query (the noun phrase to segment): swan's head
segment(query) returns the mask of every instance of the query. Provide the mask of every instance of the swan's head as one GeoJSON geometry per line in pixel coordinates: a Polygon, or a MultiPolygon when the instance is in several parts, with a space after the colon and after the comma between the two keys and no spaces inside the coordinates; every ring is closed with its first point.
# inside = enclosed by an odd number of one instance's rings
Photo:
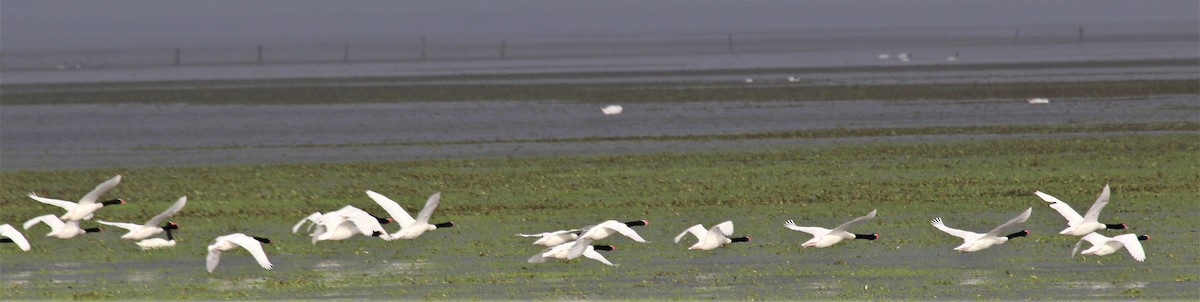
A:
{"type": "Polygon", "coordinates": [[[855,239],[859,239],[874,240],[878,239],[880,237],[879,234],[855,234],[855,239]]]}
{"type": "Polygon", "coordinates": [[[381,217],[368,213],[368,215],[369,215],[376,219],[379,224],[386,224],[390,223],[394,221],[392,218],[388,217],[381,217]]]}
{"type": "Polygon", "coordinates": [[[1123,223],[1119,223],[1121,224],[1105,224],[1105,227],[1108,229],[1127,229],[1127,225],[1123,223]]]}
{"type": "Polygon", "coordinates": [[[631,227],[636,226],[641,226],[649,224],[647,220],[639,220],[637,221],[632,221],[623,223],[627,226],[631,227]]]}
{"type": "Polygon", "coordinates": [[[447,222],[435,224],[434,227],[437,228],[445,228],[454,227],[455,225],[452,221],[451,222],[447,222]]]}
{"type": "Polygon", "coordinates": [[[176,223],[172,221],[170,221],[162,227],[162,229],[167,231],[175,229],[179,229],[179,225],[176,223]]]}
{"type": "Polygon", "coordinates": [[[101,202],[102,206],[115,205],[123,204],[127,203],[122,199],[118,198],[116,199],[109,200],[107,201],[101,202]]]}
{"type": "Polygon", "coordinates": [[[269,244],[271,243],[271,240],[267,238],[259,237],[251,237],[254,239],[262,243],[269,244]]]}
{"type": "Polygon", "coordinates": [[[593,248],[596,250],[610,251],[615,250],[615,246],[609,245],[593,245],[593,248]]]}
{"type": "Polygon", "coordinates": [[[381,231],[373,231],[371,235],[373,237],[378,237],[386,233],[383,232],[381,231]]]}
{"type": "Polygon", "coordinates": [[[101,232],[101,229],[97,227],[93,228],[82,229],[86,233],[96,233],[101,232]]]}
{"type": "Polygon", "coordinates": [[[1018,232],[1005,236],[1009,239],[1012,239],[1018,237],[1022,237],[1027,236],[1031,233],[1030,232],[1029,230],[1024,230],[1019,232],[1018,232]]]}
{"type": "Polygon", "coordinates": [[[1138,240],[1141,241],[1149,240],[1150,238],[1150,236],[1146,235],[1142,235],[1137,237],[1138,240]]]}

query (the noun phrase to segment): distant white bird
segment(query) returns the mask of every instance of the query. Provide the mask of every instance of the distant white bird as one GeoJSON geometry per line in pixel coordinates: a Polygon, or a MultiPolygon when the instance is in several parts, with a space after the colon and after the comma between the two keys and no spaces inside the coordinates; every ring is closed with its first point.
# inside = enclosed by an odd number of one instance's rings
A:
{"type": "Polygon", "coordinates": [[[1035,195],[1050,203],[1050,207],[1054,209],[1062,215],[1067,220],[1069,227],[1061,231],[1060,234],[1075,236],[1083,236],[1102,229],[1124,229],[1128,227],[1124,224],[1107,224],[1098,222],[1098,217],[1100,213],[1109,201],[1110,193],[1110,188],[1106,184],[1098,198],[1084,216],[1080,216],[1075,210],[1065,203],[1055,197],[1039,191],[1035,191],[1035,195]]]}
{"type": "Polygon", "coordinates": [[[418,237],[425,232],[435,230],[439,228],[446,228],[455,226],[453,222],[449,222],[434,224],[429,224],[428,222],[433,212],[437,207],[440,201],[441,193],[437,192],[431,195],[427,200],[423,209],[420,211],[415,219],[406,212],[399,204],[385,196],[369,190],[365,193],[391,215],[400,226],[400,230],[383,238],[388,240],[395,239],[413,239],[418,237]]]}
{"type": "Polygon", "coordinates": [[[752,78],[745,78],[744,81],[746,83],[753,83],[754,81],[754,79],[752,78]]]}
{"type": "Polygon", "coordinates": [[[800,80],[800,78],[795,76],[789,76],[788,78],[787,76],[787,81],[790,82],[799,82],[800,80]]]}
{"type": "Polygon", "coordinates": [[[219,263],[222,252],[238,248],[246,249],[264,269],[271,270],[273,266],[270,262],[261,245],[262,243],[271,244],[270,239],[250,236],[240,233],[233,234],[217,237],[212,244],[207,247],[208,253],[206,258],[207,269],[209,273],[213,272],[219,263]]]}
{"type": "Polygon", "coordinates": [[[750,237],[728,238],[733,235],[734,229],[732,221],[725,221],[706,230],[703,225],[699,224],[690,227],[675,237],[673,242],[678,243],[687,235],[690,234],[697,238],[698,242],[688,248],[690,250],[712,250],[724,245],[736,242],[747,242],[751,240],[750,237]]]}
{"type": "MultiPolygon", "coordinates": [[[[344,240],[352,237],[356,234],[367,236],[380,237],[386,240],[391,240],[382,225],[392,222],[391,218],[381,218],[355,207],[348,205],[338,210],[326,213],[316,218],[314,231],[310,234],[313,245],[319,241],[334,240],[344,240]]],[[[294,232],[300,224],[298,224],[292,228],[294,232]]],[[[304,219],[300,223],[304,223],[304,219]]]]}
{"type": "Polygon", "coordinates": [[[1146,235],[1139,236],[1135,234],[1125,234],[1112,237],[1107,237],[1097,233],[1090,233],[1079,240],[1075,245],[1072,251],[1072,256],[1079,250],[1083,242],[1088,241],[1094,245],[1090,248],[1086,249],[1079,254],[1101,256],[1111,254],[1123,248],[1125,248],[1135,260],[1140,262],[1145,261],[1146,257],[1145,253],[1140,241],[1151,239],[1146,235]]]}
{"type": "Polygon", "coordinates": [[[163,212],[153,217],[143,224],[140,225],[131,223],[115,222],[108,222],[101,220],[97,220],[98,223],[117,227],[129,230],[129,232],[121,236],[120,239],[133,240],[138,240],[145,239],[163,232],[165,230],[174,229],[178,229],[179,225],[172,221],[162,226],[158,225],[182,209],[186,205],[187,197],[183,196],[178,199],[173,205],[163,212]]]}
{"type": "Polygon", "coordinates": [[[890,55],[886,53],[881,53],[877,55],[877,58],[881,60],[885,60],[890,58],[890,55]]]}
{"type": "Polygon", "coordinates": [[[623,107],[618,105],[609,105],[601,109],[603,114],[608,115],[614,115],[621,114],[623,111],[623,107]]]}
{"type": "Polygon", "coordinates": [[[78,203],[62,200],[40,197],[31,192],[28,196],[33,199],[40,202],[64,208],[67,212],[58,218],[64,221],[70,221],[87,220],[92,218],[94,212],[102,207],[109,205],[123,204],[126,202],[120,198],[97,203],[97,199],[104,193],[119,184],[122,176],[118,175],[98,185],[91,191],[82,197],[78,203]]]}
{"type": "Polygon", "coordinates": [[[567,256],[578,246],[581,251],[580,255],[588,258],[593,259],[610,266],[616,265],[607,260],[604,256],[597,252],[597,250],[611,251],[616,249],[611,245],[591,245],[587,239],[583,241],[573,241],[561,244],[545,249],[527,260],[528,263],[541,263],[546,261],[546,259],[560,259],[567,260],[574,259],[567,256]]]}
{"type": "Polygon", "coordinates": [[[518,236],[529,238],[540,238],[533,242],[534,245],[540,245],[550,247],[556,246],[568,242],[576,240],[581,232],[581,229],[573,229],[569,230],[563,230],[533,234],[515,234],[518,236]]]}
{"type": "Polygon", "coordinates": [[[48,215],[39,216],[25,222],[23,226],[26,231],[39,222],[45,224],[52,229],[46,236],[62,239],[69,239],[81,234],[88,233],[100,232],[100,228],[93,228],[83,229],[79,227],[80,221],[70,221],[64,222],[55,215],[51,214],[46,214],[48,215]]]}
{"type": "Polygon", "coordinates": [[[1004,236],[999,236],[1004,229],[1026,221],[1030,216],[1032,208],[1029,208],[1021,214],[1007,222],[998,226],[987,233],[983,234],[951,228],[945,225],[939,217],[931,221],[932,225],[942,231],[952,235],[963,239],[964,243],[954,248],[955,251],[964,252],[973,252],[985,249],[995,245],[1004,243],[1010,239],[1029,235],[1029,230],[1025,230],[1004,236]]]}
{"type": "Polygon", "coordinates": [[[1032,104],[1048,104],[1050,101],[1048,99],[1044,98],[1031,98],[1027,100],[1027,103],[1032,104]]]}
{"type": "Polygon", "coordinates": [[[897,59],[903,62],[909,62],[910,60],[910,55],[907,53],[900,53],[896,55],[896,57],[897,59]]]}
{"type": "Polygon", "coordinates": [[[810,234],[815,237],[803,243],[802,247],[813,247],[822,248],[831,246],[844,240],[860,239],[873,240],[878,239],[879,235],[875,234],[864,235],[851,233],[847,231],[848,228],[859,223],[872,219],[876,216],[876,209],[865,216],[860,217],[840,225],[831,230],[820,227],[807,227],[797,226],[793,220],[786,221],[784,225],[786,228],[810,234]]]}
{"type": "Polygon", "coordinates": [[[598,224],[582,228],[581,234],[577,238],[595,240],[600,240],[616,234],[620,234],[630,238],[636,242],[648,242],[632,229],[631,226],[639,226],[648,224],[647,220],[641,220],[626,222],[619,222],[615,220],[608,220],[598,224]]]}
{"type": "Polygon", "coordinates": [[[14,243],[23,251],[30,251],[30,245],[24,235],[17,230],[9,224],[2,224],[0,227],[0,238],[0,243],[14,243]]]}
{"type": "Polygon", "coordinates": [[[950,56],[946,58],[946,61],[951,61],[949,62],[957,61],[959,56],[959,53],[956,52],[953,56],[950,56]]]}
{"type": "Polygon", "coordinates": [[[143,250],[157,249],[164,248],[170,248],[175,246],[176,242],[173,237],[171,229],[166,229],[165,231],[167,239],[159,238],[153,238],[145,239],[135,243],[143,250]]]}

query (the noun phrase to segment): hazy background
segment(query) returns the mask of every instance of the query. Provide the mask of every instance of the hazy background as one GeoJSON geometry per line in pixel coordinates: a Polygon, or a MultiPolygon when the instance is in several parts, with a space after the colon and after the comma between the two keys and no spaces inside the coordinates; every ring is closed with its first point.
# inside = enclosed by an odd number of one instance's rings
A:
{"type": "Polygon", "coordinates": [[[357,43],[369,41],[419,39],[420,34],[447,38],[596,35],[619,35],[817,31],[835,29],[950,28],[1112,24],[1197,23],[1200,18],[1200,0],[1121,1],[1027,1],[914,0],[906,1],[725,1],[721,0],[613,1],[569,1],[547,0],[489,1],[335,1],[302,0],[216,1],[134,0],[104,1],[48,1],[4,0],[0,2],[0,48],[5,51],[163,47],[215,46],[225,44],[268,43],[357,43]]]}

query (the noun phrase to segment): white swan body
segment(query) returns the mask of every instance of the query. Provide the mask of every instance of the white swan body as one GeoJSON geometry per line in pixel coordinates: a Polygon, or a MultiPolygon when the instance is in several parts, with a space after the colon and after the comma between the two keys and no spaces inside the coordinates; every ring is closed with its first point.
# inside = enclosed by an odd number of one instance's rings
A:
{"type": "Polygon", "coordinates": [[[395,239],[413,239],[418,237],[425,232],[435,230],[439,228],[454,227],[453,222],[449,222],[436,224],[429,224],[428,222],[433,212],[439,204],[441,193],[436,192],[430,196],[425,204],[424,208],[420,211],[415,219],[404,210],[399,204],[385,196],[375,192],[368,190],[366,194],[388,212],[396,221],[400,225],[400,230],[394,233],[390,234],[388,240],[395,239]]]}
{"type": "Polygon", "coordinates": [[[1048,104],[1050,101],[1046,98],[1031,98],[1027,100],[1027,103],[1032,104],[1048,104]]]}
{"type": "Polygon", "coordinates": [[[1109,201],[1110,193],[1109,185],[1105,185],[1100,195],[1084,216],[1080,216],[1073,208],[1055,197],[1039,191],[1035,191],[1035,195],[1050,203],[1050,207],[1054,209],[1062,215],[1068,222],[1068,227],[1060,232],[1060,234],[1075,236],[1083,236],[1102,229],[1124,229],[1127,227],[1123,224],[1106,224],[1098,222],[1098,217],[1100,213],[1109,201]]]}
{"type": "Polygon", "coordinates": [[[1008,241],[1009,239],[1028,235],[1030,231],[1026,230],[1001,237],[1001,233],[1006,228],[1016,225],[1025,221],[1029,218],[1032,208],[1029,208],[1021,214],[1005,223],[998,226],[987,233],[983,234],[951,228],[945,225],[939,217],[931,221],[932,225],[940,230],[949,234],[963,239],[964,243],[952,249],[961,252],[974,252],[989,248],[994,245],[1002,244],[1008,241]]]}
{"type": "Polygon", "coordinates": [[[58,218],[63,221],[69,221],[88,220],[92,218],[95,211],[107,205],[124,204],[124,200],[120,199],[115,199],[98,203],[97,200],[102,194],[114,187],[121,181],[121,176],[118,175],[96,186],[93,190],[86,194],[77,202],[73,202],[62,200],[41,197],[33,193],[29,193],[29,197],[40,202],[57,206],[65,209],[67,212],[58,218]]]}
{"type": "Polygon", "coordinates": [[[263,249],[261,243],[270,243],[270,239],[249,236],[241,233],[235,233],[233,234],[217,237],[212,244],[207,247],[208,253],[206,259],[206,266],[209,273],[213,272],[219,263],[222,252],[238,248],[242,248],[246,250],[253,256],[260,266],[270,271],[273,267],[263,249]]]}
{"type": "Polygon", "coordinates": [[[873,240],[878,239],[879,235],[877,234],[866,235],[854,234],[847,231],[848,228],[859,223],[872,219],[876,216],[876,209],[865,216],[859,217],[832,229],[827,229],[820,227],[807,227],[797,226],[792,219],[785,222],[784,226],[789,229],[807,233],[815,236],[801,245],[804,247],[811,247],[822,248],[831,246],[844,240],[861,239],[873,240]]]}
{"type": "Polygon", "coordinates": [[[533,234],[515,234],[518,236],[529,238],[540,238],[533,242],[534,245],[540,245],[550,247],[555,246],[578,239],[581,229],[573,229],[571,230],[563,230],[533,234]]]}
{"type": "Polygon", "coordinates": [[[1084,241],[1091,242],[1093,246],[1084,250],[1079,254],[1101,256],[1111,254],[1123,248],[1127,250],[1136,261],[1143,262],[1146,258],[1145,252],[1140,242],[1142,240],[1149,240],[1149,236],[1139,236],[1135,234],[1125,234],[1112,237],[1111,238],[1097,233],[1090,233],[1079,240],[1075,245],[1072,252],[1072,256],[1078,251],[1084,241]]]}
{"type": "Polygon", "coordinates": [[[675,237],[673,242],[678,243],[687,235],[690,234],[697,238],[698,242],[687,248],[690,250],[712,250],[724,245],[734,242],[743,242],[750,241],[750,237],[728,238],[733,235],[734,229],[732,221],[725,221],[706,230],[701,224],[693,225],[675,237]]]}
{"type": "Polygon", "coordinates": [[[318,218],[315,224],[317,225],[316,230],[309,236],[312,236],[312,243],[315,244],[319,241],[332,240],[344,240],[352,237],[357,234],[361,234],[367,236],[378,236],[386,240],[390,240],[381,222],[385,223],[391,221],[391,219],[384,219],[376,217],[362,210],[352,206],[347,206],[335,211],[326,213],[318,218]]]}
{"type": "Polygon", "coordinates": [[[614,220],[608,220],[595,225],[589,226],[582,228],[582,232],[578,237],[581,239],[600,240],[616,234],[620,234],[630,238],[635,241],[644,243],[648,242],[640,236],[637,232],[630,228],[632,226],[646,225],[647,221],[643,220],[633,221],[624,223],[614,220]]]}
{"type": "Polygon", "coordinates": [[[176,242],[173,237],[171,230],[172,229],[165,230],[167,237],[166,239],[160,238],[153,238],[145,239],[135,243],[143,250],[157,249],[166,248],[171,248],[175,246],[176,242]]]}
{"type": "Polygon", "coordinates": [[[23,251],[30,251],[30,245],[24,235],[17,230],[9,224],[2,224],[0,227],[0,238],[0,242],[10,242],[15,244],[23,251]]]}
{"type": "Polygon", "coordinates": [[[120,239],[133,240],[138,240],[145,239],[163,232],[165,230],[179,228],[178,224],[171,222],[163,226],[158,225],[179,211],[186,205],[187,197],[183,196],[178,199],[173,205],[163,212],[153,217],[143,224],[140,225],[131,223],[109,222],[97,220],[98,223],[117,227],[129,230],[129,232],[121,236],[120,239]]]}
{"type": "Polygon", "coordinates": [[[608,115],[614,115],[621,114],[623,111],[623,107],[618,105],[609,105],[601,109],[603,114],[608,115]]]}
{"type": "Polygon", "coordinates": [[[23,227],[27,230],[38,223],[43,223],[50,227],[51,231],[45,236],[63,239],[69,239],[82,234],[92,232],[100,232],[100,228],[94,228],[84,229],[79,227],[80,221],[68,221],[64,222],[55,215],[51,214],[46,214],[48,215],[39,216],[29,220],[24,223],[23,227]]]}
{"type": "Polygon", "coordinates": [[[567,260],[574,259],[574,257],[569,257],[573,250],[581,250],[580,255],[600,262],[610,266],[616,266],[595,250],[603,250],[610,251],[616,248],[610,245],[591,245],[587,239],[582,241],[572,241],[558,245],[545,249],[527,260],[528,263],[541,263],[546,261],[546,259],[560,259],[567,260]]]}

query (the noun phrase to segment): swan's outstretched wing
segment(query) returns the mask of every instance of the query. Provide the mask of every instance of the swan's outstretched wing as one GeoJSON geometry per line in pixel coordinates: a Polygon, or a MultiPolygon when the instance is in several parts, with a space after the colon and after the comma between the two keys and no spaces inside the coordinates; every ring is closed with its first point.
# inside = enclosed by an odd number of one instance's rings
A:
{"type": "Polygon", "coordinates": [[[546,232],[535,234],[516,234],[516,236],[526,237],[528,238],[537,237],[537,238],[550,236],[554,236],[566,233],[578,232],[581,229],[573,229],[569,230],[562,230],[550,232],[546,232]]]}
{"type": "Polygon", "coordinates": [[[709,232],[710,234],[714,230],[718,231],[722,236],[728,237],[733,235],[734,230],[733,221],[725,221],[714,226],[709,232]]]}
{"type": "Polygon", "coordinates": [[[27,230],[33,226],[40,222],[44,223],[48,226],[53,230],[58,230],[64,227],[65,223],[59,219],[56,215],[48,214],[49,215],[44,215],[33,218],[27,221],[23,224],[23,228],[27,230]]]}
{"type": "Polygon", "coordinates": [[[294,233],[298,233],[299,229],[307,222],[311,222],[313,224],[319,224],[320,218],[324,215],[319,212],[315,212],[299,221],[298,223],[293,226],[292,231],[294,233]]]}
{"type": "Polygon", "coordinates": [[[965,240],[969,240],[972,238],[978,238],[981,234],[963,230],[952,228],[945,225],[940,217],[938,217],[931,221],[931,224],[938,229],[953,236],[961,238],[965,240]]]}
{"type": "Polygon", "coordinates": [[[208,272],[211,273],[215,270],[220,260],[220,256],[222,251],[218,249],[209,249],[208,253],[206,257],[206,267],[208,272]]]}
{"type": "Polygon", "coordinates": [[[386,233],[386,232],[376,218],[364,212],[347,216],[346,219],[353,224],[356,229],[366,236],[372,236],[374,232],[386,233]]]}
{"type": "Polygon", "coordinates": [[[706,234],[708,230],[704,228],[702,224],[698,224],[690,227],[680,234],[674,238],[674,243],[679,243],[685,235],[689,234],[689,233],[697,238],[697,240],[702,240],[706,234]]]}
{"type": "Polygon", "coordinates": [[[581,233],[580,238],[589,238],[601,229],[609,229],[614,230],[623,235],[630,238],[635,241],[640,242],[648,242],[641,237],[638,233],[624,223],[613,220],[609,220],[590,228],[582,234],[581,233]]]}
{"type": "Polygon", "coordinates": [[[1032,210],[1031,206],[1025,211],[1021,214],[1014,218],[1003,224],[998,226],[984,235],[988,236],[1000,236],[1004,229],[1008,227],[1016,225],[1025,221],[1029,218],[1032,210]]]}
{"type": "Polygon", "coordinates": [[[431,218],[432,214],[437,207],[440,201],[441,194],[440,192],[436,192],[430,196],[422,209],[418,214],[415,220],[415,222],[423,224],[428,223],[429,219],[431,218]]]}
{"type": "MultiPolygon", "coordinates": [[[[131,231],[139,230],[143,228],[143,225],[133,224],[134,223],[113,222],[109,222],[101,220],[97,220],[98,223],[111,226],[117,227],[131,231]]],[[[153,225],[148,227],[154,227],[153,225]]]]}
{"type": "Polygon", "coordinates": [[[173,205],[163,212],[155,216],[146,222],[144,226],[149,227],[155,227],[164,221],[169,217],[173,215],[182,209],[186,205],[187,201],[187,197],[183,196],[178,199],[173,205]]]}
{"type": "Polygon", "coordinates": [[[575,259],[582,255],[591,245],[594,240],[587,238],[582,237],[574,241],[574,245],[571,246],[565,258],[569,260],[571,259],[575,259]]]}
{"type": "Polygon", "coordinates": [[[121,180],[121,175],[118,175],[98,185],[91,191],[82,197],[79,202],[81,204],[88,204],[95,203],[98,198],[107,191],[119,184],[121,180]]]}
{"type": "Polygon", "coordinates": [[[0,237],[4,237],[8,238],[20,248],[21,250],[26,251],[30,251],[30,246],[26,238],[17,230],[9,224],[0,225],[0,237]]]}
{"type": "Polygon", "coordinates": [[[864,216],[856,218],[848,222],[842,224],[830,231],[832,232],[846,231],[850,227],[859,223],[872,219],[876,216],[876,210],[873,210],[868,214],[864,216]]]}
{"type": "Polygon", "coordinates": [[[252,237],[248,236],[238,236],[227,239],[231,242],[238,245],[247,250],[264,269],[271,270],[273,267],[263,249],[261,243],[252,237]]]}
{"type": "Polygon", "coordinates": [[[63,200],[41,197],[32,192],[28,194],[28,197],[42,203],[44,203],[60,207],[68,211],[78,205],[77,203],[63,200]]]}
{"type": "Polygon", "coordinates": [[[796,225],[793,220],[789,220],[784,223],[785,227],[792,230],[803,232],[816,236],[827,234],[831,230],[820,227],[804,227],[796,225]]]}
{"type": "Polygon", "coordinates": [[[586,250],[582,255],[590,259],[593,259],[610,266],[617,266],[610,262],[602,255],[589,245],[586,250]]]}
{"type": "Polygon", "coordinates": [[[1082,222],[1085,219],[1072,208],[1069,205],[1053,196],[1039,191],[1035,191],[1035,194],[1045,201],[1050,203],[1050,207],[1054,209],[1062,215],[1068,222],[1068,226],[1075,226],[1082,222]]]}
{"type": "Polygon", "coordinates": [[[1110,238],[1105,236],[1098,233],[1093,232],[1084,236],[1075,244],[1071,254],[1072,258],[1076,254],[1081,247],[1082,243],[1085,241],[1089,242],[1093,245],[1098,245],[1105,244],[1110,238]]]}
{"type": "Polygon", "coordinates": [[[1112,237],[1112,240],[1118,242],[1123,245],[1128,250],[1130,254],[1135,260],[1140,262],[1144,262],[1146,258],[1145,252],[1136,234],[1125,234],[1112,237]]]}
{"type": "Polygon", "coordinates": [[[402,227],[410,225],[414,223],[415,219],[402,208],[399,204],[385,196],[369,190],[365,193],[388,213],[402,227]]]}
{"type": "Polygon", "coordinates": [[[1098,198],[1094,203],[1089,209],[1083,217],[1085,221],[1098,221],[1098,217],[1103,208],[1108,204],[1110,195],[1110,189],[1108,185],[1105,185],[1101,193],[1098,198]]]}

